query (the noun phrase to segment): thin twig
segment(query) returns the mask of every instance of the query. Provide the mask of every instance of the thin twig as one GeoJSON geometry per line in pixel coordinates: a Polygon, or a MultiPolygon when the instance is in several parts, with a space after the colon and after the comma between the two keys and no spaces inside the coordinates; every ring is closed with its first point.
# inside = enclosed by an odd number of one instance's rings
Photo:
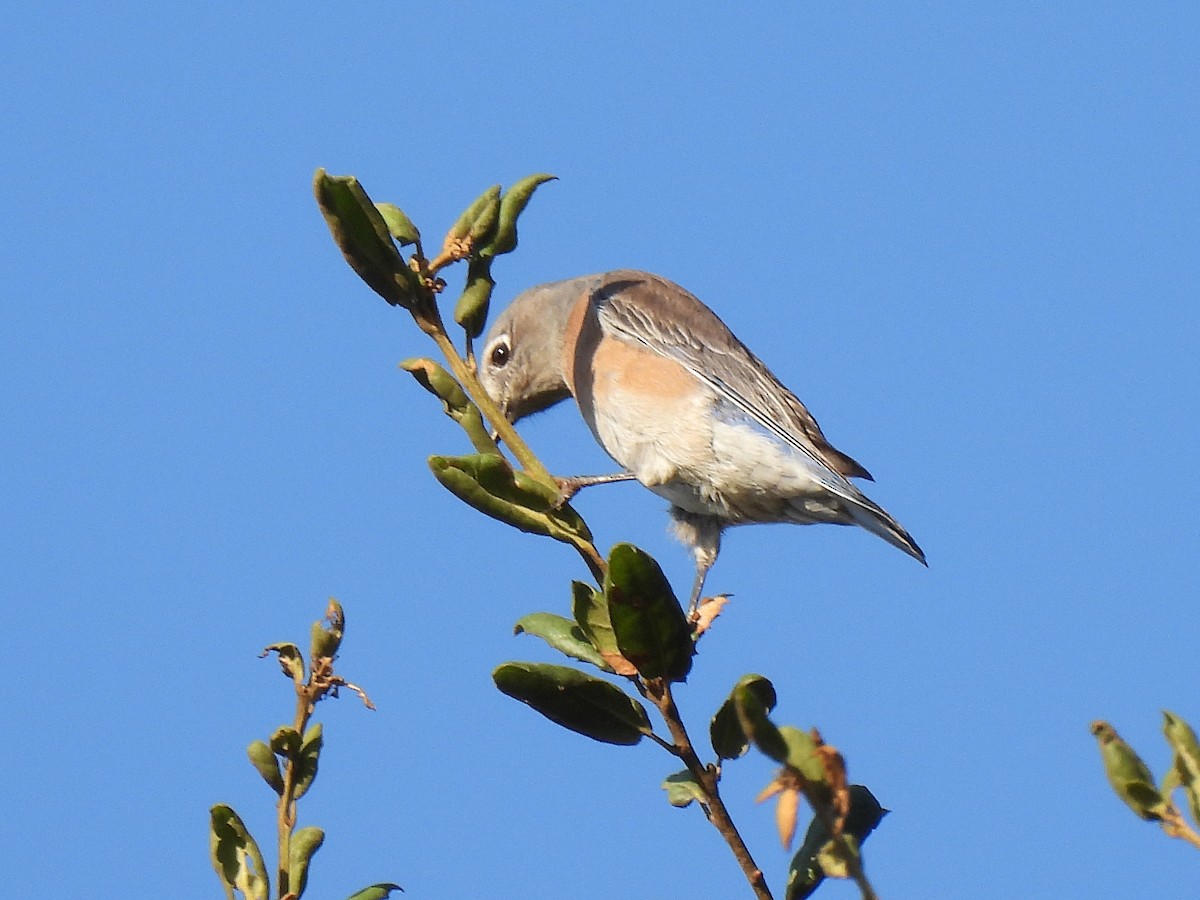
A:
{"type": "Polygon", "coordinates": [[[1171,805],[1162,819],[1162,828],[1168,836],[1181,839],[1200,850],[1200,834],[1195,831],[1175,806],[1171,805]]]}
{"type": "Polygon", "coordinates": [[[655,704],[667,725],[675,743],[669,750],[681,759],[691,775],[705,793],[708,817],[728,844],[758,900],[773,900],[764,876],[741,837],[719,794],[716,769],[707,769],[697,756],[672,695],[670,683],[663,681],[660,688],[647,691],[644,695],[655,704]]]}

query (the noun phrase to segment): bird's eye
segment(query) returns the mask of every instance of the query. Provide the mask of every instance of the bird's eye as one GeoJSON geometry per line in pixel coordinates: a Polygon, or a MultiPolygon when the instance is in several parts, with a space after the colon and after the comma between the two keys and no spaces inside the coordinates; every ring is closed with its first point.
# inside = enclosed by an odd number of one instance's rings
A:
{"type": "Polygon", "coordinates": [[[507,364],[511,357],[510,349],[506,341],[501,341],[492,349],[489,360],[491,365],[496,368],[502,368],[507,364]]]}

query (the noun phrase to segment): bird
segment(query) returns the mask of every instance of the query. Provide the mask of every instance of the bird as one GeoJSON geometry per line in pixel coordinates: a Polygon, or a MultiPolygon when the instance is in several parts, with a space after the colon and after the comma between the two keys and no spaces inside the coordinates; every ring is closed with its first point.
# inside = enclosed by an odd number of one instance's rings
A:
{"type": "Polygon", "coordinates": [[[863,466],[831,445],[808,410],[702,301],[676,283],[647,271],[618,270],[539,285],[519,294],[491,325],[478,364],[481,384],[511,423],[573,397],[597,442],[624,471],[612,475],[565,479],[566,490],[604,482],[634,479],[669,502],[674,534],[693,551],[697,569],[689,607],[694,613],[727,527],[754,523],[833,524],[861,526],[928,566],[925,555],[909,533],[885,510],[862,493],[849,479],[875,480],[863,466]]]}

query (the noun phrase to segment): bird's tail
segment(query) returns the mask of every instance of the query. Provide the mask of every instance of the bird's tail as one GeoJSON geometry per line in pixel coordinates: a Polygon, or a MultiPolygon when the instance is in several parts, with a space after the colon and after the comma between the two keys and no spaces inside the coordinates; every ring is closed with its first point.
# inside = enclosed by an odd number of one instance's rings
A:
{"type": "Polygon", "coordinates": [[[858,525],[877,535],[927,566],[925,554],[910,535],[890,514],[860,493],[859,497],[845,503],[846,510],[858,525]]]}

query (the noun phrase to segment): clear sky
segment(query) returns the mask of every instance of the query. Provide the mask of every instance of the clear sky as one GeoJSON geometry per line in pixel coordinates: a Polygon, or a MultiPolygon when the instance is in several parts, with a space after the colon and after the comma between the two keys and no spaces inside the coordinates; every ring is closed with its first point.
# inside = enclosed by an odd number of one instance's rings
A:
{"type": "MultiPolygon", "coordinates": [[[[867,845],[868,870],[885,898],[1194,897],[1200,855],[1134,819],[1106,787],[1088,722],[1108,718],[1162,774],[1161,708],[1200,724],[1194,665],[1197,627],[1197,409],[1200,404],[1200,11],[1195,5],[1002,2],[810,4],[518,4],[31,4],[11,10],[0,44],[5,170],[0,329],[0,593],[7,633],[0,859],[6,897],[216,897],[221,891],[208,863],[208,806],[230,802],[269,846],[272,797],[244,759],[244,746],[290,716],[288,685],[257,650],[273,641],[305,639],[329,594],[344,601],[350,623],[341,666],[379,705],[371,714],[349,696],[318,709],[327,733],[322,773],[300,816],[330,835],[314,863],[310,896],[339,898],[372,881],[399,881],[413,898],[748,897],[740,872],[699,811],[670,809],[658,783],[679,766],[656,746],[607,747],[563,731],[494,690],[489,672],[505,659],[557,660],[539,641],[510,634],[521,614],[568,609],[569,580],[587,575],[569,548],[502,528],[461,505],[429,476],[427,455],[470,451],[460,431],[395,363],[433,347],[345,267],[309,193],[314,168],[358,175],[376,199],[400,203],[433,242],[482,188],[542,170],[557,174],[525,212],[519,250],[496,263],[498,303],[539,282],[624,266],[652,269],[697,292],[811,409],[832,441],[875,473],[870,489],[929,553],[929,570],[859,529],[754,526],[729,533],[708,588],[735,594],[680,697],[697,735],[738,676],[756,670],[778,686],[778,721],[819,729],[892,812],[867,845]]],[[[665,502],[634,484],[586,491],[577,502],[604,547],[625,539],[648,549],[685,592],[692,563],[666,532],[665,502]]],[[[777,847],[770,808],[752,803],[773,767],[757,755],[727,767],[724,792],[777,893],[789,856],[777,847]]],[[[602,472],[609,463],[567,404],[522,425],[530,442],[556,472],[602,472]]],[[[856,897],[852,886],[831,884],[819,896],[856,897]]]]}

